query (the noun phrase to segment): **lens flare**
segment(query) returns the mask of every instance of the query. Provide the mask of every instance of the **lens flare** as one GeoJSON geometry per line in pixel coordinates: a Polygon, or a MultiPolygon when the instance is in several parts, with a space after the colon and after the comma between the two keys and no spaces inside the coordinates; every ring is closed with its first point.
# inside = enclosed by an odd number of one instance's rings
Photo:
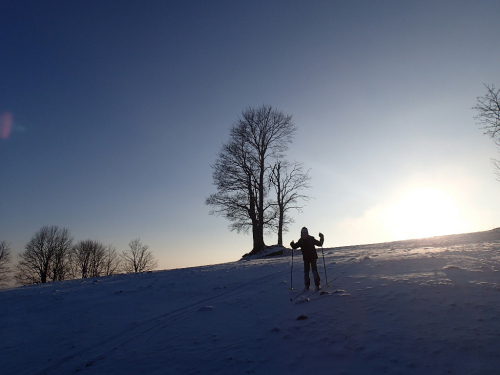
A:
{"type": "Polygon", "coordinates": [[[13,121],[13,117],[11,113],[9,112],[5,112],[1,115],[0,120],[0,138],[3,139],[8,139],[10,136],[12,128],[13,121]]]}

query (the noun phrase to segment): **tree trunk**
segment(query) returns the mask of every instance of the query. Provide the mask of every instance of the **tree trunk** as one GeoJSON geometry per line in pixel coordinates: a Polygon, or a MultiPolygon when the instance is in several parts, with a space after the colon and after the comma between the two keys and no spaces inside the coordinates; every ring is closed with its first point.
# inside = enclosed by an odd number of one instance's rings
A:
{"type": "Polygon", "coordinates": [[[284,214],[282,209],[280,206],[279,213],[278,232],[278,245],[283,246],[283,232],[284,214]]]}
{"type": "Polygon", "coordinates": [[[265,245],[263,237],[263,228],[262,224],[257,224],[253,226],[253,248],[250,254],[255,254],[262,250],[266,245],[265,245]]]}
{"type": "Polygon", "coordinates": [[[266,246],[264,242],[264,191],[265,185],[264,181],[265,163],[265,153],[260,155],[260,169],[259,176],[258,197],[257,216],[256,220],[253,220],[253,248],[251,254],[257,253],[263,249],[266,246]]]}

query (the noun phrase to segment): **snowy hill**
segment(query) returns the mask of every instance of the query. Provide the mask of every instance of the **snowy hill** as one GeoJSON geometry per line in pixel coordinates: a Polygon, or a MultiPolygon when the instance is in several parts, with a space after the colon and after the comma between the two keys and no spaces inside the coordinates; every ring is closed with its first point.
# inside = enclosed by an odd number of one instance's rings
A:
{"type": "MultiPolygon", "coordinates": [[[[0,325],[0,372],[4,374],[244,374],[498,374],[500,366],[500,283],[499,268],[500,230],[481,233],[370,245],[325,249],[326,268],[330,287],[322,288],[326,293],[300,297],[290,301],[302,289],[302,264],[300,256],[294,257],[293,290],[289,290],[290,284],[291,256],[286,252],[281,256],[202,267],[54,283],[0,291],[1,314],[0,325]]],[[[325,285],[320,251],[319,270],[325,285]]]]}

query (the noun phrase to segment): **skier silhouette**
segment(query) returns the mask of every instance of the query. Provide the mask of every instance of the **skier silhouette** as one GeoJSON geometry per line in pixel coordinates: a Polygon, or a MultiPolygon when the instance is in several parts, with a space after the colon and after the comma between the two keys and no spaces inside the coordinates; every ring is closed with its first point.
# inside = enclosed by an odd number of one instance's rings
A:
{"type": "Polygon", "coordinates": [[[305,290],[308,290],[310,286],[310,278],[309,273],[311,269],[313,274],[314,280],[316,286],[316,290],[321,289],[320,282],[320,278],[317,267],[317,262],[318,256],[316,250],[315,245],[322,246],[324,242],[324,237],[322,233],[319,233],[320,241],[317,240],[313,237],[308,235],[308,229],[304,226],[301,231],[301,238],[295,243],[293,240],[289,245],[294,249],[301,247],[304,264],[304,274],[305,290]]]}

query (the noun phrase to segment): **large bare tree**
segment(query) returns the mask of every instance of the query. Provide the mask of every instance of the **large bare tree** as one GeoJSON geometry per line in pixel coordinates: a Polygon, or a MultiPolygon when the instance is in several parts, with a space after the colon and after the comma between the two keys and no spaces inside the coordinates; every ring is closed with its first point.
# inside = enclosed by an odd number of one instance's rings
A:
{"type": "MultiPolygon", "coordinates": [[[[477,122],[484,130],[486,135],[490,136],[500,150],[500,89],[496,89],[492,83],[491,85],[485,85],[486,89],[486,94],[477,98],[476,106],[472,107],[478,112],[475,118],[477,122]]],[[[500,180],[500,161],[498,160],[492,159],[495,169],[497,175],[500,180]]]]}
{"type": "Polygon", "coordinates": [[[0,288],[5,287],[10,278],[10,269],[9,264],[11,260],[11,253],[10,244],[5,241],[1,241],[0,244],[0,288]]]}
{"type": "Polygon", "coordinates": [[[15,277],[16,280],[23,285],[42,283],[50,281],[56,281],[65,280],[69,273],[69,255],[72,245],[72,239],[68,228],[60,228],[57,226],[44,226],[37,232],[33,236],[30,241],[26,244],[24,252],[20,254],[20,260],[17,266],[15,277]]]}
{"type": "Polygon", "coordinates": [[[292,117],[268,105],[264,105],[258,108],[248,107],[230,130],[230,139],[223,146],[213,167],[213,180],[218,192],[210,195],[206,200],[206,204],[212,206],[211,214],[223,216],[232,222],[229,226],[230,230],[247,233],[251,228],[253,239],[253,248],[250,254],[257,253],[265,247],[264,234],[266,229],[271,228],[276,212],[274,203],[268,197],[269,190],[270,158],[280,159],[286,151],[296,129],[292,121],[292,117]]]}
{"type": "Polygon", "coordinates": [[[276,201],[277,215],[275,229],[278,235],[278,245],[283,245],[283,232],[288,231],[288,225],[294,222],[293,218],[286,213],[291,210],[295,210],[301,213],[304,205],[299,204],[299,200],[308,201],[310,197],[302,193],[302,190],[310,187],[309,182],[310,180],[309,171],[304,172],[304,167],[302,163],[296,162],[291,163],[285,160],[280,159],[275,162],[270,174],[270,182],[273,187],[276,194],[276,201]]]}
{"type": "Polygon", "coordinates": [[[134,239],[129,242],[129,249],[122,252],[123,270],[129,273],[135,272],[135,273],[154,270],[158,264],[150,250],[148,245],[143,245],[140,241],[140,239],[134,239]]]}

